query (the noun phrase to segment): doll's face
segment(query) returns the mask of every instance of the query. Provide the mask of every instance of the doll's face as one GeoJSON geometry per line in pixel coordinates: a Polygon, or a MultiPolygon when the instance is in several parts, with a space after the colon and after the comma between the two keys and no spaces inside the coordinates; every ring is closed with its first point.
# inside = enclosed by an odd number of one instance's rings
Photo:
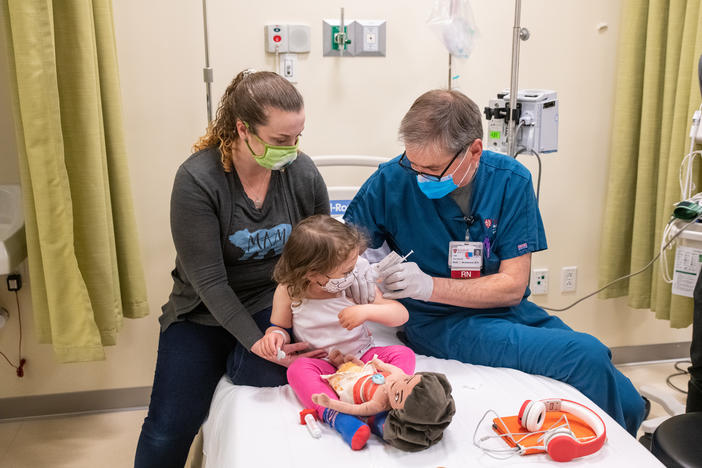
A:
{"type": "Polygon", "coordinates": [[[406,400],[414,388],[419,382],[421,379],[421,375],[406,375],[403,373],[399,374],[391,374],[386,379],[387,391],[390,405],[392,409],[403,409],[406,400]]]}

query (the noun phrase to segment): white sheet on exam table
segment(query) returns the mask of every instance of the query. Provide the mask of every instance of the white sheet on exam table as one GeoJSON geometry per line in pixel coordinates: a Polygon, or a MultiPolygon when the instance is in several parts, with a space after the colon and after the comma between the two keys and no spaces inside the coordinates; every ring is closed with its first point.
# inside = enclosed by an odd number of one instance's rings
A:
{"type": "MultiPolygon", "coordinates": [[[[489,407],[504,416],[515,415],[524,400],[559,397],[578,401],[596,410],[604,420],[607,427],[608,441],[599,453],[570,462],[568,466],[637,467],[662,466],[645,448],[605,413],[573,387],[546,377],[529,375],[512,369],[488,367],[464,364],[457,361],[417,356],[417,371],[445,372],[451,382],[457,411],[441,442],[425,451],[414,453],[403,452],[387,445],[373,435],[362,451],[352,451],[331,428],[324,426],[321,439],[313,439],[299,422],[298,413],[302,408],[291,388],[287,386],[260,389],[233,385],[224,377],[220,382],[214,396],[209,417],[203,427],[206,467],[295,467],[304,468],[327,467],[389,467],[406,468],[483,466],[487,467],[528,466],[557,466],[546,454],[513,457],[504,461],[496,460],[484,454],[472,444],[475,426],[489,407]]],[[[399,343],[391,329],[373,325],[376,341],[379,345],[399,343]]]]}

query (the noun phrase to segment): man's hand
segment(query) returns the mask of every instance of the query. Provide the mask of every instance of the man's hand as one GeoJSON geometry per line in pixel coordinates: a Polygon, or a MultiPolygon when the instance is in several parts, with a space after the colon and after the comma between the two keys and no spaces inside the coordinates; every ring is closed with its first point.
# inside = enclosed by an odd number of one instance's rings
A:
{"type": "Polygon", "coordinates": [[[428,301],[432,295],[434,286],[432,277],[421,271],[417,264],[413,262],[406,262],[389,267],[385,270],[380,272],[380,277],[383,282],[383,297],[390,299],[410,298],[419,300],[428,301]]]}
{"type": "Polygon", "coordinates": [[[348,292],[354,302],[358,304],[365,304],[372,303],[375,299],[375,293],[374,272],[369,263],[365,258],[359,256],[354,271],[354,281],[346,291],[348,292]]]}

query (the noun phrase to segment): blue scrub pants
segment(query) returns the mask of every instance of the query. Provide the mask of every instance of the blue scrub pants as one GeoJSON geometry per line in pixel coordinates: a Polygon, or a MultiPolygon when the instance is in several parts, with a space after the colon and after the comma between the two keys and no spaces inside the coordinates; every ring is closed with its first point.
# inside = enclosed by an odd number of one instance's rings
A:
{"type": "MultiPolygon", "coordinates": [[[[185,464],[192,440],[207,416],[214,391],[221,377],[228,369],[234,383],[262,387],[287,384],[286,368],[267,361],[249,352],[224,328],[216,326],[207,326],[185,321],[172,324],[160,334],[155,374],[148,414],[143,424],[136,451],[135,468],[182,468],[185,464]]],[[[259,327],[264,331],[269,325],[271,308],[252,315],[259,327]]]]}
{"type": "Polygon", "coordinates": [[[410,308],[410,319],[404,328],[411,347],[418,353],[486,366],[514,368],[530,374],[543,375],[569,384],[579,390],[607,413],[635,437],[644,416],[644,401],[629,379],[619,372],[611,362],[611,351],[592,335],[574,331],[558,318],[548,314],[533,303],[524,300],[519,306],[478,314],[425,315],[413,313],[410,308]]]}

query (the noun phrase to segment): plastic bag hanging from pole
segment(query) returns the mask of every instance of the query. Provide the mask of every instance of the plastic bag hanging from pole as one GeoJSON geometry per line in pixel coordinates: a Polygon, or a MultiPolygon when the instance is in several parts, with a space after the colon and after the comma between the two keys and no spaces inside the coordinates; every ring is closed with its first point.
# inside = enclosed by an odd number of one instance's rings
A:
{"type": "Polygon", "coordinates": [[[472,52],[475,41],[479,33],[475,24],[471,7],[468,0],[434,0],[434,7],[427,23],[446,47],[449,53],[455,57],[464,58],[468,58],[472,52]]]}

